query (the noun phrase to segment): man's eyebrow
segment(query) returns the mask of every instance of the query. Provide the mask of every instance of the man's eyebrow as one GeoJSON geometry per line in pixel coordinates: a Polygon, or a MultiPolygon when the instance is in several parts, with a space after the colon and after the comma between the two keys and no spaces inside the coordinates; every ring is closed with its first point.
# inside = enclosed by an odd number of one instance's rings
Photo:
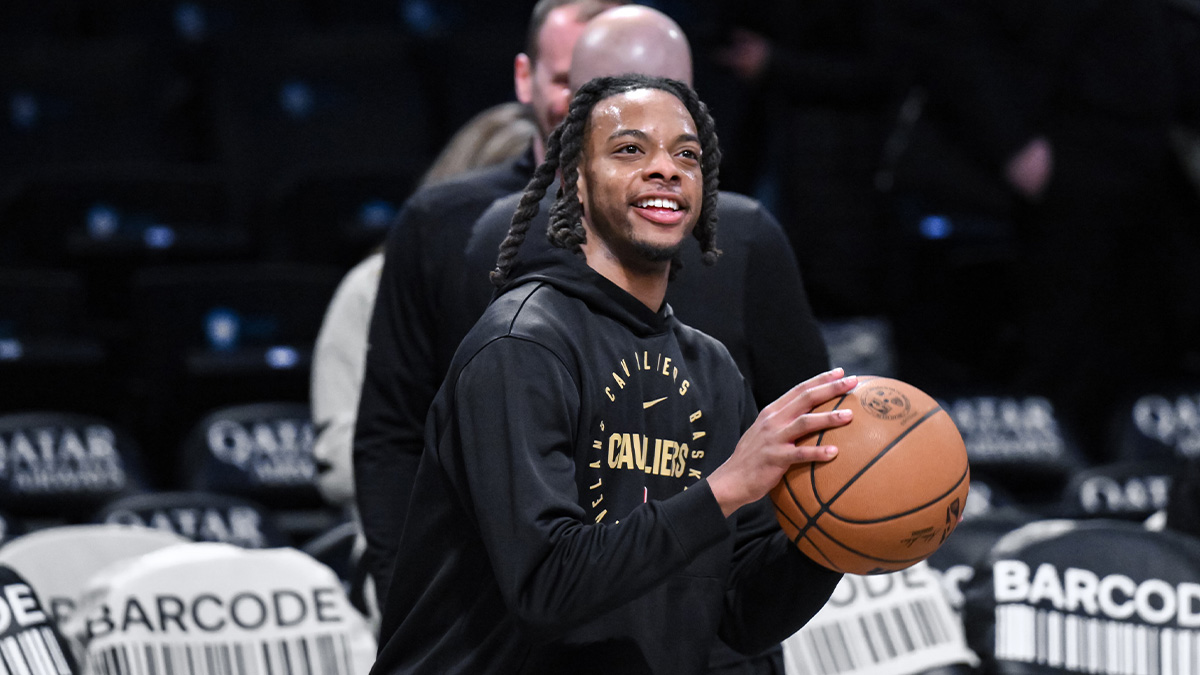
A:
{"type": "Polygon", "coordinates": [[[643,131],[636,129],[618,129],[610,135],[609,140],[611,140],[626,136],[630,136],[642,140],[649,138],[643,131]]]}
{"type": "MultiPolygon", "coordinates": [[[[618,129],[610,135],[609,140],[625,137],[633,137],[643,141],[649,138],[643,131],[636,129],[618,129]]],[[[685,133],[680,135],[675,139],[675,143],[688,142],[700,143],[700,140],[696,134],[685,133]]]]}

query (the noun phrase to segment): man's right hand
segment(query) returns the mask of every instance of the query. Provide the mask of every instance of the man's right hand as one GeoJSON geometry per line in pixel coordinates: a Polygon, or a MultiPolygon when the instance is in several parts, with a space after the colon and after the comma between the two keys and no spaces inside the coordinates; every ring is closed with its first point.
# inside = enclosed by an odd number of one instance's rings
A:
{"type": "Polygon", "coordinates": [[[842,426],[851,421],[851,412],[847,410],[812,412],[820,405],[846,393],[857,385],[857,376],[843,376],[843,370],[838,368],[812,378],[796,386],[761,411],[752,426],[743,434],[731,456],[709,476],[708,483],[725,516],[729,516],[743,506],[760,500],[777,484],[793,464],[827,460],[836,456],[837,448],[832,446],[797,445],[796,441],[806,435],[820,430],[842,426]]]}

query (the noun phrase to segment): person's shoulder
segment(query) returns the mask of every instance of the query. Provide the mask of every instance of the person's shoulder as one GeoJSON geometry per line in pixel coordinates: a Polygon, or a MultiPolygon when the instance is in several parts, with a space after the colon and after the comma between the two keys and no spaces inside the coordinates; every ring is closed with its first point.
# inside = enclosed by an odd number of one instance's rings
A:
{"type": "Polygon", "coordinates": [[[368,317],[373,306],[380,280],[384,257],[383,252],[376,252],[369,255],[354,265],[339,281],[329,305],[328,313],[336,313],[334,308],[348,308],[352,306],[365,308],[368,317]]]}
{"type": "Polygon", "coordinates": [[[542,341],[559,341],[565,336],[576,332],[580,323],[586,319],[582,316],[585,305],[564,293],[553,284],[542,280],[533,279],[504,291],[492,303],[488,311],[495,311],[500,318],[507,321],[507,332],[513,336],[542,341]]]}
{"type": "Polygon", "coordinates": [[[468,259],[474,260],[482,256],[494,262],[497,248],[506,235],[514,213],[522,197],[523,192],[513,192],[493,200],[473,224],[464,249],[468,259]]]}
{"type": "Polygon", "coordinates": [[[720,191],[718,197],[718,207],[717,211],[719,221],[735,219],[740,223],[744,221],[757,228],[768,227],[778,228],[779,224],[771,213],[759,200],[740,193],[725,191],[720,191]]]}
{"type": "Polygon", "coordinates": [[[408,199],[409,205],[418,208],[439,209],[453,208],[460,205],[476,205],[478,214],[496,199],[520,190],[528,180],[529,176],[521,170],[520,165],[513,160],[496,165],[473,170],[418,188],[408,199]]]}
{"type": "Polygon", "coordinates": [[[424,245],[428,240],[457,241],[468,236],[477,217],[496,199],[520,189],[527,179],[519,163],[509,162],[468,172],[419,188],[407,198],[401,211],[390,229],[387,248],[389,255],[404,250],[425,250],[424,245]]]}
{"type": "Polygon", "coordinates": [[[533,280],[506,290],[493,300],[462,342],[459,355],[469,359],[497,340],[515,339],[537,344],[554,353],[563,354],[574,333],[572,329],[582,319],[570,299],[551,284],[543,281],[533,280]]]}
{"type": "Polygon", "coordinates": [[[486,232],[506,229],[511,220],[513,215],[523,196],[523,191],[514,191],[494,199],[478,218],[474,226],[474,232],[486,232]]]}
{"type": "Polygon", "coordinates": [[[718,214],[723,215],[755,215],[764,209],[763,203],[754,198],[740,193],[721,190],[718,194],[718,214]]]}
{"type": "Polygon", "coordinates": [[[343,278],[343,284],[356,286],[366,286],[377,285],[384,262],[384,254],[379,250],[368,255],[352,267],[343,278]]]}
{"type": "Polygon", "coordinates": [[[782,242],[786,242],[786,236],[781,225],[772,213],[757,199],[735,192],[720,191],[718,198],[718,246],[721,247],[733,242],[745,241],[768,242],[773,245],[782,242]]]}

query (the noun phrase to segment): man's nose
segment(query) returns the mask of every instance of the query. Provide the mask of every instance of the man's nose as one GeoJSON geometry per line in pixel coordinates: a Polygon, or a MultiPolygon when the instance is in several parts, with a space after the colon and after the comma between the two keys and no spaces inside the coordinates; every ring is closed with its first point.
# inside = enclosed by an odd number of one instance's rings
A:
{"type": "Polygon", "coordinates": [[[680,172],[671,152],[663,147],[649,151],[645,168],[646,178],[656,178],[668,181],[674,181],[680,179],[680,172]]]}

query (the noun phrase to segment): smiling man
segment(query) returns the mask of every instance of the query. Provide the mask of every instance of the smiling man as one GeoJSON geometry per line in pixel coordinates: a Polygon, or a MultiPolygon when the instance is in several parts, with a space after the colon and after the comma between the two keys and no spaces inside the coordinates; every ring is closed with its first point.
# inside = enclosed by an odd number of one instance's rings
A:
{"type": "Polygon", "coordinates": [[[679,81],[630,75],[592,80],[578,90],[563,122],[547,140],[546,155],[519,204],[492,278],[500,293],[460,346],[434,404],[409,506],[422,517],[407,519],[382,626],[383,645],[373,673],[703,673],[717,637],[751,655],[795,632],[825,603],[840,577],[801,555],[777,526],[766,494],[793,463],[829,460],[837,449],[794,445],[796,437],[849,422],[845,412],[815,413],[813,408],[852,389],[856,379],[832,370],[800,384],[757,414],[752,393],[723,345],[678,321],[664,298],[680,249],[697,239],[707,261],[715,262],[718,148],[711,118],[692,90],[679,81]],[[563,190],[550,210],[551,239],[576,256],[534,256],[514,269],[522,241],[546,189],[561,171],[563,190]]]}

